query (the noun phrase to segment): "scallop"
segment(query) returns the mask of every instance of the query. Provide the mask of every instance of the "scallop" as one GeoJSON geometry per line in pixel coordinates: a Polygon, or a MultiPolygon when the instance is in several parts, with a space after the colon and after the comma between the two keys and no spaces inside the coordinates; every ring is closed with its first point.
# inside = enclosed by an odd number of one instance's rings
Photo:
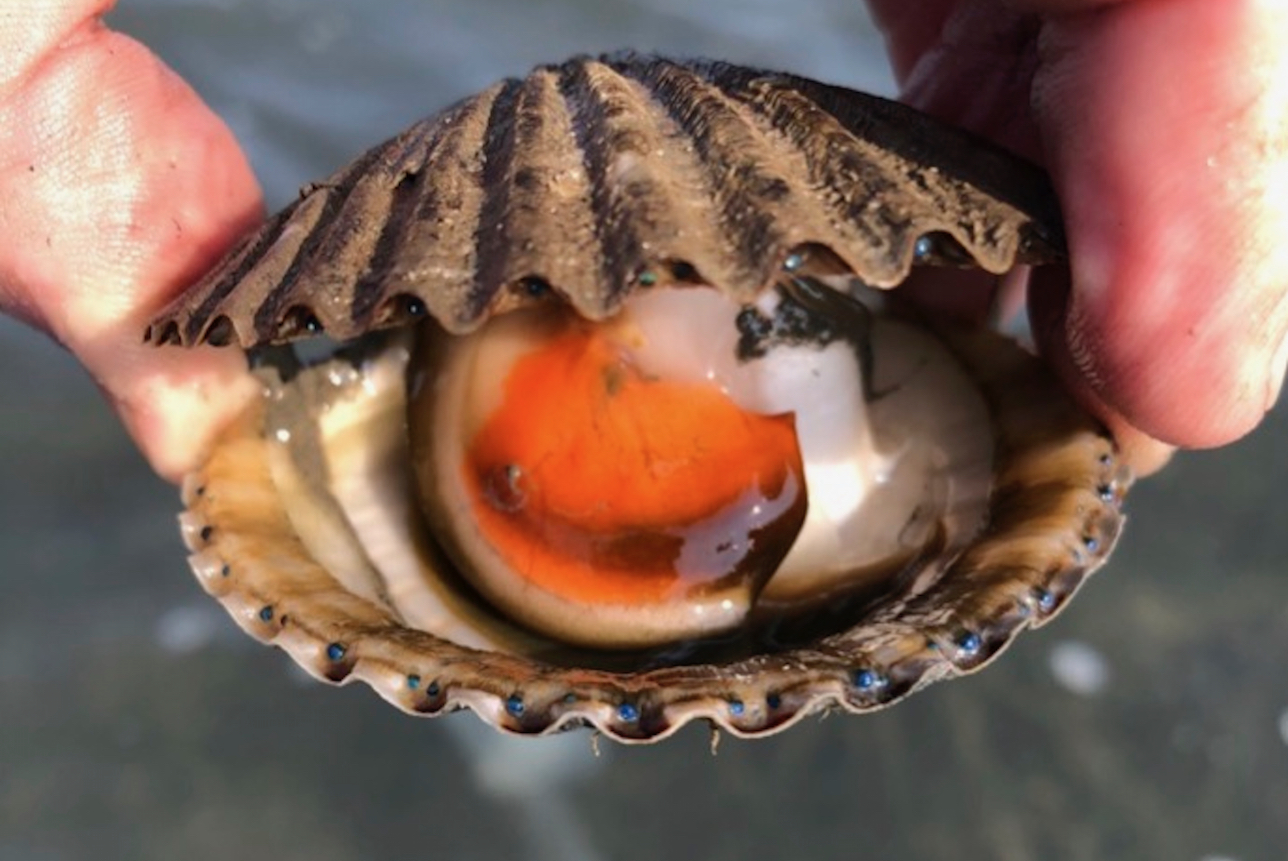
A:
{"type": "Polygon", "coordinates": [[[401,709],[422,715],[469,708],[500,729],[533,735],[588,725],[620,741],[657,741],[697,718],[738,736],[765,736],[820,710],[873,711],[933,682],[982,668],[1021,631],[1048,621],[1113,548],[1130,479],[1109,434],[1070,401],[1038,360],[998,334],[930,316],[891,291],[916,265],[976,266],[993,273],[1062,260],[1064,238],[1049,181],[1032,165],[894,102],[793,76],[718,63],[621,54],[544,66],[464,100],[368,152],[267,221],[152,324],[146,337],[159,344],[236,346],[249,350],[265,396],[234,423],[184,485],[181,523],[198,579],[251,635],[284,648],[311,674],[337,683],[360,678],[401,709]]]}

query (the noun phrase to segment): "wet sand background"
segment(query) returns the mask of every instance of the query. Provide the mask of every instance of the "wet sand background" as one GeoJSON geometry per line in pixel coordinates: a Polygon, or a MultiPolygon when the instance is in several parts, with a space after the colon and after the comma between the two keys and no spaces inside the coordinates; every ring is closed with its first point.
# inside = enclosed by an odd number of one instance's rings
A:
{"type": "MultiPolygon", "coordinates": [[[[881,715],[811,720],[779,737],[749,744],[727,738],[713,758],[699,726],[651,749],[592,748],[587,734],[531,743],[501,738],[467,714],[432,722],[406,719],[361,687],[334,690],[305,679],[284,656],[246,639],[191,579],[174,526],[177,492],[150,475],[74,361],[10,320],[0,322],[0,861],[82,859],[342,859],[407,855],[577,861],[602,858],[829,858],[1252,861],[1281,858],[1288,843],[1288,459],[1283,410],[1250,440],[1219,452],[1186,456],[1130,498],[1131,523],[1114,559],[1054,624],[1022,639],[994,668],[972,679],[936,687],[881,715]]],[[[112,21],[162,53],[226,117],[249,150],[274,208],[375,140],[500,76],[578,52],[630,47],[727,57],[889,93],[884,55],[858,1],[770,2],[419,0],[125,0],[112,21]]]]}

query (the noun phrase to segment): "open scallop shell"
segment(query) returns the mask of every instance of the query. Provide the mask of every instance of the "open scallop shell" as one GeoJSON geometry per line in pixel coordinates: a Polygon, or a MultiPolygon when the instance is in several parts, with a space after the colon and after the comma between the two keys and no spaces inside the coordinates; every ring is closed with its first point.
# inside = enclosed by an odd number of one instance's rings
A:
{"type": "MultiPolygon", "coordinates": [[[[635,291],[666,284],[706,283],[739,301],[751,301],[787,277],[855,278],[881,288],[902,282],[914,264],[979,266],[991,272],[1060,259],[1064,249],[1057,206],[1043,173],[1007,153],[895,103],[800,78],[717,63],[620,55],[539,68],[522,80],[507,80],[416,125],[315,186],[246,240],[148,329],[154,343],[262,346],[320,332],[357,343],[336,357],[303,368],[279,356],[262,369],[267,397],[228,429],[204,466],[185,480],[183,529],[198,579],[251,635],[284,648],[313,675],[336,682],[359,678],[401,709],[428,715],[467,706],[501,729],[536,734],[588,724],[621,741],[655,741],[698,717],[741,737],[769,734],[829,706],[859,712],[886,706],[930,682],[973,671],[995,657],[1019,631],[1045,623],[1106,557],[1117,536],[1128,477],[1105,430],[1070,403],[1041,363],[994,334],[924,321],[978,385],[992,423],[994,478],[984,526],[933,582],[899,583],[847,624],[805,644],[760,655],[652,655],[633,664],[514,637],[503,650],[451,637],[452,618],[474,599],[466,590],[442,598],[443,629],[432,632],[408,625],[387,581],[361,550],[320,558],[300,536],[302,517],[342,532],[353,527],[334,500],[316,418],[361,387],[375,356],[402,349],[398,336],[368,334],[428,317],[434,338],[472,331],[492,316],[537,303],[563,301],[590,320],[610,318],[635,291]]],[[[407,446],[397,430],[370,441],[369,461],[397,457],[407,446]]],[[[421,537],[447,582],[454,578],[431,537],[421,537]]]]}

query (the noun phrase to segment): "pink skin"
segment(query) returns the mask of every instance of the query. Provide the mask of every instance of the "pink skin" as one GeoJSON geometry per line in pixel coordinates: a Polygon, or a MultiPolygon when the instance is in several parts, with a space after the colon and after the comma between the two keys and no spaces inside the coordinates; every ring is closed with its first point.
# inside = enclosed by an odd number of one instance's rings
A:
{"type": "Polygon", "coordinates": [[[106,0],[0,0],[0,231],[0,308],[49,332],[81,360],[105,392],[150,463],[161,475],[174,480],[193,467],[212,436],[255,391],[244,372],[245,360],[234,351],[163,351],[140,343],[149,317],[212,262],[237,236],[263,218],[259,189],[244,157],[227,128],[176,75],[138,43],[106,29],[98,19],[112,5],[106,0]]]}
{"type": "Polygon", "coordinates": [[[1076,396],[1112,426],[1138,466],[1145,471],[1164,462],[1170,446],[1203,447],[1225,444],[1254,429],[1277,398],[1288,357],[1288,19],[1280,4],[1237,0],[931,0],[871,0],[873,11],[884,28],[904,97],[916,106],[991,137],[1049,167],[1062,200],[1071,249],[1071,272],[1044,272],[1030,285],[1029,304],[1040,345],[1076,396]]]}
{"type": "MultiPolygon", "coordinates": [[[[1288,19],[1270,3],[1230,0],[869,0],[889,37],[892,59],[909,101],[1048,164],[1062,195],[1073,255],[1072,274],[1046,273],[1031,286],[1030,303],[1041,345],[1074,393],[1115,428],[1136,465],[1147,470],[1162,462],[1170,445],[1207,446],[1227,443],[1253,428],[1274,401],[1283,376],[1288,325],[1288,173],[1285,156],[1288,91],[1288,19]]],[[[79,357],[101,385],[154,469],[173,480],[194,466],[214,434],[255,393],[236,351],[158,351],[139,342],[147,320],[262,215],[258,186],[229,131],[180,80],[142,46],[101,26],[110,0],[0,0],[0,222],[7,240],[0,248],[0,308],[49,332],[79,357]]]]}

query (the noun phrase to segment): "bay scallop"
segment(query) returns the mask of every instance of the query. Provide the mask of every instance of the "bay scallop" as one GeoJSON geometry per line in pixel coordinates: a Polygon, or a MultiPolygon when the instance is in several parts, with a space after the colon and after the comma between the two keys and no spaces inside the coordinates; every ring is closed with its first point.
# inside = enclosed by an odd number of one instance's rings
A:
{"type": "Polygon", "coordinates": [[[723,64],[622,54],[545,66],[467,98],[369,151],[268,220],[152,324],[146,337],[159,344],[234,346],[249,350],[265,396],[230,426],[184,487],[183,529],[198,580],[252,636],[282,647],[311,674],[337,683],[359,678],[404,711],[429,715],[467,707],[501,729],[534,735],[587,724],[620,741],[656,741],[696,718],[739,736],[764,736],[829,707],[861,713],[888,705],[929,683],[980,669],[1021,631],[1048,621],[1113,548],[1130,479],[1107,432],[1067,399],[1042,363],[1003,337],[923,313],[891,291],[917,266],[975,266],[992,273],[1063,260],[1060,214],[1048,181],[1038,168],[897,103],[790,75],[723,64]]]}

